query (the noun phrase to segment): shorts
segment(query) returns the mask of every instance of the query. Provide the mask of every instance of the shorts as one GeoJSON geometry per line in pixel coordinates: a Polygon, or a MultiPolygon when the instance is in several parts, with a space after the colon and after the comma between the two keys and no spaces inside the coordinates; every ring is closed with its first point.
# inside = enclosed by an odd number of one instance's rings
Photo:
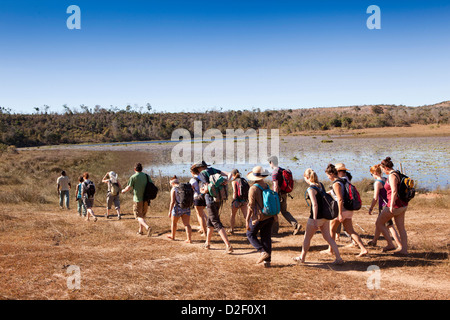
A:
{"type": "Polygon", "coordinates": [[[407,208],[407,206],[402,207],[398,208],[394,208],[393,211],[394,212],[390,212],[390,208],[386,206],[383,210],[382,213],[385,212],[387,212],[391,213],[394,217],[399,216],[401,214],[406,212],[407,208]]]}
{"type": "Polygon", "coordinates": [[[208,205],[206,210],[207,214],[207,227],[212,227],[217,231],[222,230],[223,226],[220,220],[219,213],[220,203],[213,202],[209,206],[208,205]]]}
{"type": "Polygon", "coordinates": [[[343,220],[350,219],[352,219],[353,215],[353,211],[343,209],[342,214],[342,216],[343,220]]]}
{"type": "Polygon", "coordinates": [[[115,207],[115,209],[120,209],[120,200],[119,195],[115,195],[115,196],[108,193],[107,198],[107,206],[108,210],[111,209],[112,205],[113,203],[115,207]]]}
{"type": "Polygon", "coordinates": [[[176,204],[172,210],[171,215],[174,217],[180,217],[184,215],[186,215],[190,216],[191,212],[191,209],[189,208],[182,208],[177,205],[176,204]]]}
{"type": "Polygon", "coordinates": [[[194,206],[205,207],[206,207],[206,201],[204,195],[200,195],[196,198],[194,198],[194,203],[193,201],[194,206]]]}
{"type": "MultiPolygon", "coordinates": [[[[316,222],[317,227],[319,228],[326,224],[329,220],[323,218],[321,219],[317,219],[316,222]]],[[[307,222],[307,225],[312,226],[314,226],[314,219],[309,218],[307,222]]]]}
{"type": "Polygon", "coordinates": [[[133,211],[135,218],[145,218],[148,208],[148,202],[146,201],[143,201],[139,202],[133,202],[133,211]]]}
{"type": "Polygon", "coordinates": [[[85,205],[86,209],[91,209],[93,207],[94,203],[94,198],[84,198],[83,201],[85,205]]]}
{"type": "Polygon", "coordinates": [[[243,201],[238,199],[234,199],[231,204],[232,208],[240,208],[248,204],[248,202],[247,201],[243,201]]]}

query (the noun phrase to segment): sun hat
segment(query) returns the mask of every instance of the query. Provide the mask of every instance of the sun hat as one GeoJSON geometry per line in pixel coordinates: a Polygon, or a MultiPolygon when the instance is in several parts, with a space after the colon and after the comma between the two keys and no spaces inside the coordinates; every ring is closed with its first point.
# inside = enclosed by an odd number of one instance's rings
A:
{"type": "Polygon", "coordinates": [[[201,162],[198,162],[193,165],[192,168],[204,167],[208,167],[211,165],[206,164],[206,162],[202,160],[201,162]]]}
{"type": "Polygon", "coordinates": [[[337,171],[351,171],[345,167],[345,164],[341,163],[337,163],[336,165],[335,163],[335,167],[337,171]]]}
{"type": "Polygon", "coordinates": [[[117,173],[113,172],[115,171],[110,171],[109,174],[110,179],[112,183],[117,183],[118,177],[117,173]]]}
{"type": "Polygon", "coordinates": [[[252,181],[257,181],[264,180],[270,173],[265,168],[264,170],[261,166],[257,166],[252,169],[252,172],[251,172],[247,174],[247,178],[252,181]]]}

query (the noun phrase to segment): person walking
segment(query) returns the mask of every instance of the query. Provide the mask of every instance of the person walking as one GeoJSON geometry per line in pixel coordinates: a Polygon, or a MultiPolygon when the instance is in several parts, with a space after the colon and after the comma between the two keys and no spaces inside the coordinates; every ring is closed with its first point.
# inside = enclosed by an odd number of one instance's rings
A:
{"type": "MultiPolygon", "coordinates": [[[[333,182],[332,187],[332,194],[335,199],[338,203],[339,213],[336,219],[332,220],[330,228],[331,230],[331,235],[334,240],[336,232],[340,222],[342,223],[344,228],[351,238],[360,248],[360,253],[356,256],[361,257],[366,256],[368,252],[358,234],[354,230],[352,221],[353,215],[353,211],[347,210],[344,207],[344,182],[338,177],[338,173],[335,166],[333,164],[329,164],[325,171],[326,174],[329,180],[333,182]]],[[[331,245],[329,249],[324,252],[333,253],[331,245]]]]}
{"type": "Polygon", "coordinates": [[[231,205],[230,228],[228,231],[230,234],[234,234],[235,222],[237,211],[241,210],[245,221],[248,211],[248,197],[243,199],[243,196],[239,197],[238,187],[239,189],[243,183],[248,182],[243,178],[242,178],[240,173],[237,169],[233,169],[231,172],[232,185],[233,195],[233,199],[231,205]]]}
{"type": "Polygon", "coordinates": [[[82,188],[83,180],[84,182],[83,176],[80,176],[78,180],[79,182],[76,187],[76,193],[77,209],[77,213],[78,211],[80,218],[81,216],[86,217],[86,208],[83,201],[82,192],[82,188]]]}
{"type": "Polygon", "coordinates": [[[89,174],[88,172],[84,172],[83,176],[82,191],[81,190],[84,206],[85,204],[87,214],[86,215],[86,221],[90,221],[90,217],[91,215],[96,223],[97,219],[97,218],[94,213],[93,209],[94,203],[95,189],[95,185],[89,178],[89,174]]]}
{"type": "Polygon", "coordinates": [[[71,209],[70,208],[69,195],[69,191],[71,188],[71,183],[69,177],[67,176],[65,171],[61,171],[61,176],[57,178],[57,190],[59,198],[59,203],[60,209],[64,209],[64,199],[65,201],[65,205],[67,210],[71,209]]]}
{"type": "MultiPolygon", "coordinates": [[[[367,214],[372,215],[373,210],[378,202],[378,217],[386,206],[388,202],[387,197],[387,192],[385,188],[386,178],[382,176],[382,172],[380,164],[370,167],[370,173],[375,180],[373,185],[374,189],[374,193],[373,198],[367,214]]],[[[401,246],[398,234],[396,230],[392,219],[386,222],[386,227],[389,229],[390,233],[397,245],[397,248],[401,246]]],[[[378,227],[375,226],[375,230],[373,239],[367,244],[371,246],[376,246],[381,232],[378,227]]]]}
{"type": "Polygon", "coordinates": [[[189,182],[194,190],[194,208],[196,212],[197,219],[200,226],[199,230],[202,236],[206,237],[207,233],[206,218],[205,210],[206,206],[205,196],[200,191],[200,181],[194,169],[195,164],[190,170],[192,177],[189,182]]]}
{"type": "Polygon", "coordinates": [[[293,258],[294,261],[301,263],[305,262],[306,255],[310,247],[311,240],[315,233],[320,230],[323,238],[330,246],[336,258],[332,264],[340,265],[344,263],[339,253],[338,247],[335,241],[331,236],[330,231],[330,224],[329,220],[325,219],[322,214],[322,205],[323,207],[321,192],[326,192],[323,184],[319,182],[317,174],[309,167],[304,173],[304,181],[310,186],[307,190],[307,198],[311,200],[310,215],[306,227],[302,249],[300,256],[293,258]]]}
{"type": "Polygon", "coordinates": [[[395,250],[394,255],[406,256],[408,253],[407,233],[405,227],[405,216],[408,206],[408,202],[403,201],[398,195],[398,186],[400,182],[400,177],[397,171],[393,169],[394,165],[390,157],[386,157],[381,163],[381,168],[388,177],[384,187],[387,193],[387,205],[383,209],[381,213],[377,218],[376,225],[379,229],[388,243],[386,247],[383,248],[383,252],[391,251],[395,250]],[[394,217],[396,227],[397,226],[400,238],[400,247],[396,248],[389,234],[389,231],[385,224],[394,217]]]}
{"type": "Polygon", "coordinates": [[[102,182],[107,184],[107,195],[106,199],[107,205],[107,211],[105,216],[108,220],[111,208],[113,204],[114,204],[117,215],[117,219],[119,220],[121,219],[120,208],[120,192],[122,188],[120,183],[118,179],[118,175],[113,171],[109,171],[111,172],[106,173],[102,180],[102,182]]]}
{"type": "Polygon", "coordinates": [[[229,180],[230,174],[211,167],[204,162],[206,161],[202,161],[195,164],[194,167],[195,172],[200,180],[201,181],[200,192],[204,194],[205,198],[207,215],[207,234],[204,246],[205,249],[210,249],[210,245],[214,229],[220,236],[226,247],[225,253],[230,254],[234,251],[219,217],[219,211],[223,204],[222,200],[215,199],[209,192],[208,185],[210,182],[209,177],[218,174],[225,177],[229,180]]]}
{"type": "Polygon", "coordinates": [[[151,182],[151,178],[149,176],[142,172],[143,168],[141,163],[136,163],[134,167],[135,174],[134,174],[129,178],[128,185],[121,191],[124,195],[127,191],[133,190],[133,212],[139,224],[138,235],[143,235],[145,229],[149,238],[152,234],[152,229],[145,221],[146,214],[148,209],[149,201],[144,201],[144,194],[147,183],[151,182]]]}
{"type": "Polygon", "coordinates": [[[187,243],[192,243],[192,229],[190,224],[190,220],[191,208],[182,208],[180,205],[181,201],[179,195],[179,191],[180,183],[178,178],[175,176],[171,178],[170,183],[171,189],[170,194],[171,200],[169,208],[169,217],[171,217],[171,235],[168,236],[168,239],[175,240],[176,231],[178,222],[180,218],[181,218],[186,230],[186,235],[187,239],[184,241],[187,243]]]}
{"type": "MultiPolygon", "coordinates": [[[[278,157],[272,156],[268,158],[269,165],[273,171],[272,176],[273,188],[275,192],[279,193],[280,201],[281,213],[286,220],[293,226],[293,235],[297,235],[300,231],[302,227],[298,222],[287,209],[287,200],[288,194],[280,189],[283,182],[283,168],[279,167],[278,157]]],[[[272,233],[277,234],[279,230],[279,226],[278,215],[274,221],[272,233]]]]}
{"type": "Polygon", "coordinates": [[[260,188],[265,189],[269,188],[268,184],[263,180],[271,174],[260,166],[256,166],[247,175],[247,179],[255,183],[249,188],[248,203],[248,207],[249,211],[246,217],[246,236],[250,243],[260,254],[260,255],[256,262],[258,264],[263,263],[264,267],[271,267],[272,245],[272,229],[275,217],[262,214],[262,207],[264,209],[263,192],[260,188]],[[259,232],[260,239],[258,239],[258,234],[259,232]]]}

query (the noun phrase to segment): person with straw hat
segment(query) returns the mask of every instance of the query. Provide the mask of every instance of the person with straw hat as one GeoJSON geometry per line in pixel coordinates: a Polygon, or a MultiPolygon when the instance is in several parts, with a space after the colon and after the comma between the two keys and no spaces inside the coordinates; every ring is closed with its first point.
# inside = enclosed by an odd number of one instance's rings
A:
{"type": "Polygon", "coordinates": [[[261,254],[257,261],[256,264],[264,263],[264,267],[270,267],[271,260],[272,246],[271,232],[274,221],[274,216],[268,216],[263,214],[260,210],[264,207],[262,190],[258,186],[264,189],[270,188],[264,180],[271,174],[260,166],[255,166],[251,172],[247,174],[247,179],[255,183],[249,188],[248,203],[248,207],[249,211],[246,218],[247,237],[252,246],[261,254]],[[257,236],[259,231],[260,239],[257,236]]]}
{"type": "Polygon", "coordinates": [[[113,203],[117,214],[117,219],[119,220],[121,219],[120,208],[120,192],[122,188],[120,183],[118,179],[118,175],[113,171],[109,171],[111,172],[106,173],[102,180],[102,182],[107,184],[107,211],[105,217],[109,220],[109,213],[113,203]]]}

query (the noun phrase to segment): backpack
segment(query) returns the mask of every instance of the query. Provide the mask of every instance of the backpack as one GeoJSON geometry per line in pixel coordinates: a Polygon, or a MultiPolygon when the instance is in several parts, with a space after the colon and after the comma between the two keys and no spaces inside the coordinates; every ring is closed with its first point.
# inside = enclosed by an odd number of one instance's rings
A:
{"type": "Polygon", "coordinates": [[[120,193],[120,188],[118,183],[111,183],[111,186],[110,191],[111,195],[116,196],[120,193]]]}
{"type": "Polygon", "coordinates": [[[398,174],[399,181],[397,186],[398,194],[399,197],[402,201],[407,202],[414,198],[415,194],[415,184],[414,180],[413,180],[399,171],[394,171],[394,173],[398,174]]]}
{"type": "Polygon", "coordinates": [[[213,198],[215,202],[220,202],[228,200],[228,190],[227,186],[228,180],[220,173],[215,173],[211,175],[207,168],[200,173],[208,182],[208,191],[209,195],[213,198]]]}
{"type": "MultiPolygon", "coordinates": [[[[338,217],[339,211],[338,204],[336,200],[329,194],[325,191],[323,184],[321,184],[322,189],[319,188],[315,186],[311,186],[309,187],[317,191],[320,196],[321,202],[322,200],[322,205],[321,207],[322,211],[321,213],[323,218],[328,220],[332,220],[338,217]]],[[[305,193],[305,200],[307,200],[307,193],[309,188],[308,188],[305,193]]],[[[309,203],[306,201],[308,205],[309,207],[309,203]]]]}
{"type": "Polygon", "coordinates": [[[285,193],[289,193],[293,191],[294,183],[293,175],[292,174],[291,170],[287,169],[284,169],[280,168],[283,180],[280,186],[280,190],[285,193]]]}
{"type": "Polygon", "coordinates": [[[228,198],[228,190],[227,185],[228,181],[224,176],[219,173],[210,176],[209,179],[208,189],[209,193],[214,199],[215,202],[219,202],[226,201],[228,198]]]}
{"type": "Polygon", "coordinates": [[[180,208],[184,209],[193,207],[194,197],[194,191],[191,184],[189,183],[181,183],[176,189],[177,194],[180,208]]]}
{"type": "Polygon", "coordinates": [[[273,216],[277,215],[280,211],[281,210],[280,205],[280,201],[278,193],[272,190],[271,190],[269,186],[265,189],[262,188],[259,184],[255,183],[254,185],[258,187],[262,191],[263,201],[263,208],[260,208],[263,215],[268,216],[273,216]]]}
{"type": "Polygon", "coordinates": [[[352,211],[356,211],[362,208],[362,202],[360,196],[360,195],[355,186],[350,183],[347,179],[337,179],[333,184],[336,182],[340,181],[344,186],[344,205],[343,205],[346,210],[352,211]]]}
{"type": "Polygon", "coordinates": [[[248,195],[250,187],[247,180],[243,178],[240,178],[236,180],[237,184],[237,197],[241,200],[249,201],[248,200],[248,195]]]}
{"type": "Polygon", "coordinates": [[[88,180],[84,182],[85,186],[85,190],[88,197],[89,198],[93,198],[95,194],[96,191],[94,183],[90,180],[88,180]]]}
{"type": "Polygon", "coordinates": [[[154,183],[153,183],[148,175],[149,174],[145,174],[147,178],[147,183],[144,192],[144,201],[148,202],[148,203],[156,198],[158,191],[158,189],[154,183]]]}

